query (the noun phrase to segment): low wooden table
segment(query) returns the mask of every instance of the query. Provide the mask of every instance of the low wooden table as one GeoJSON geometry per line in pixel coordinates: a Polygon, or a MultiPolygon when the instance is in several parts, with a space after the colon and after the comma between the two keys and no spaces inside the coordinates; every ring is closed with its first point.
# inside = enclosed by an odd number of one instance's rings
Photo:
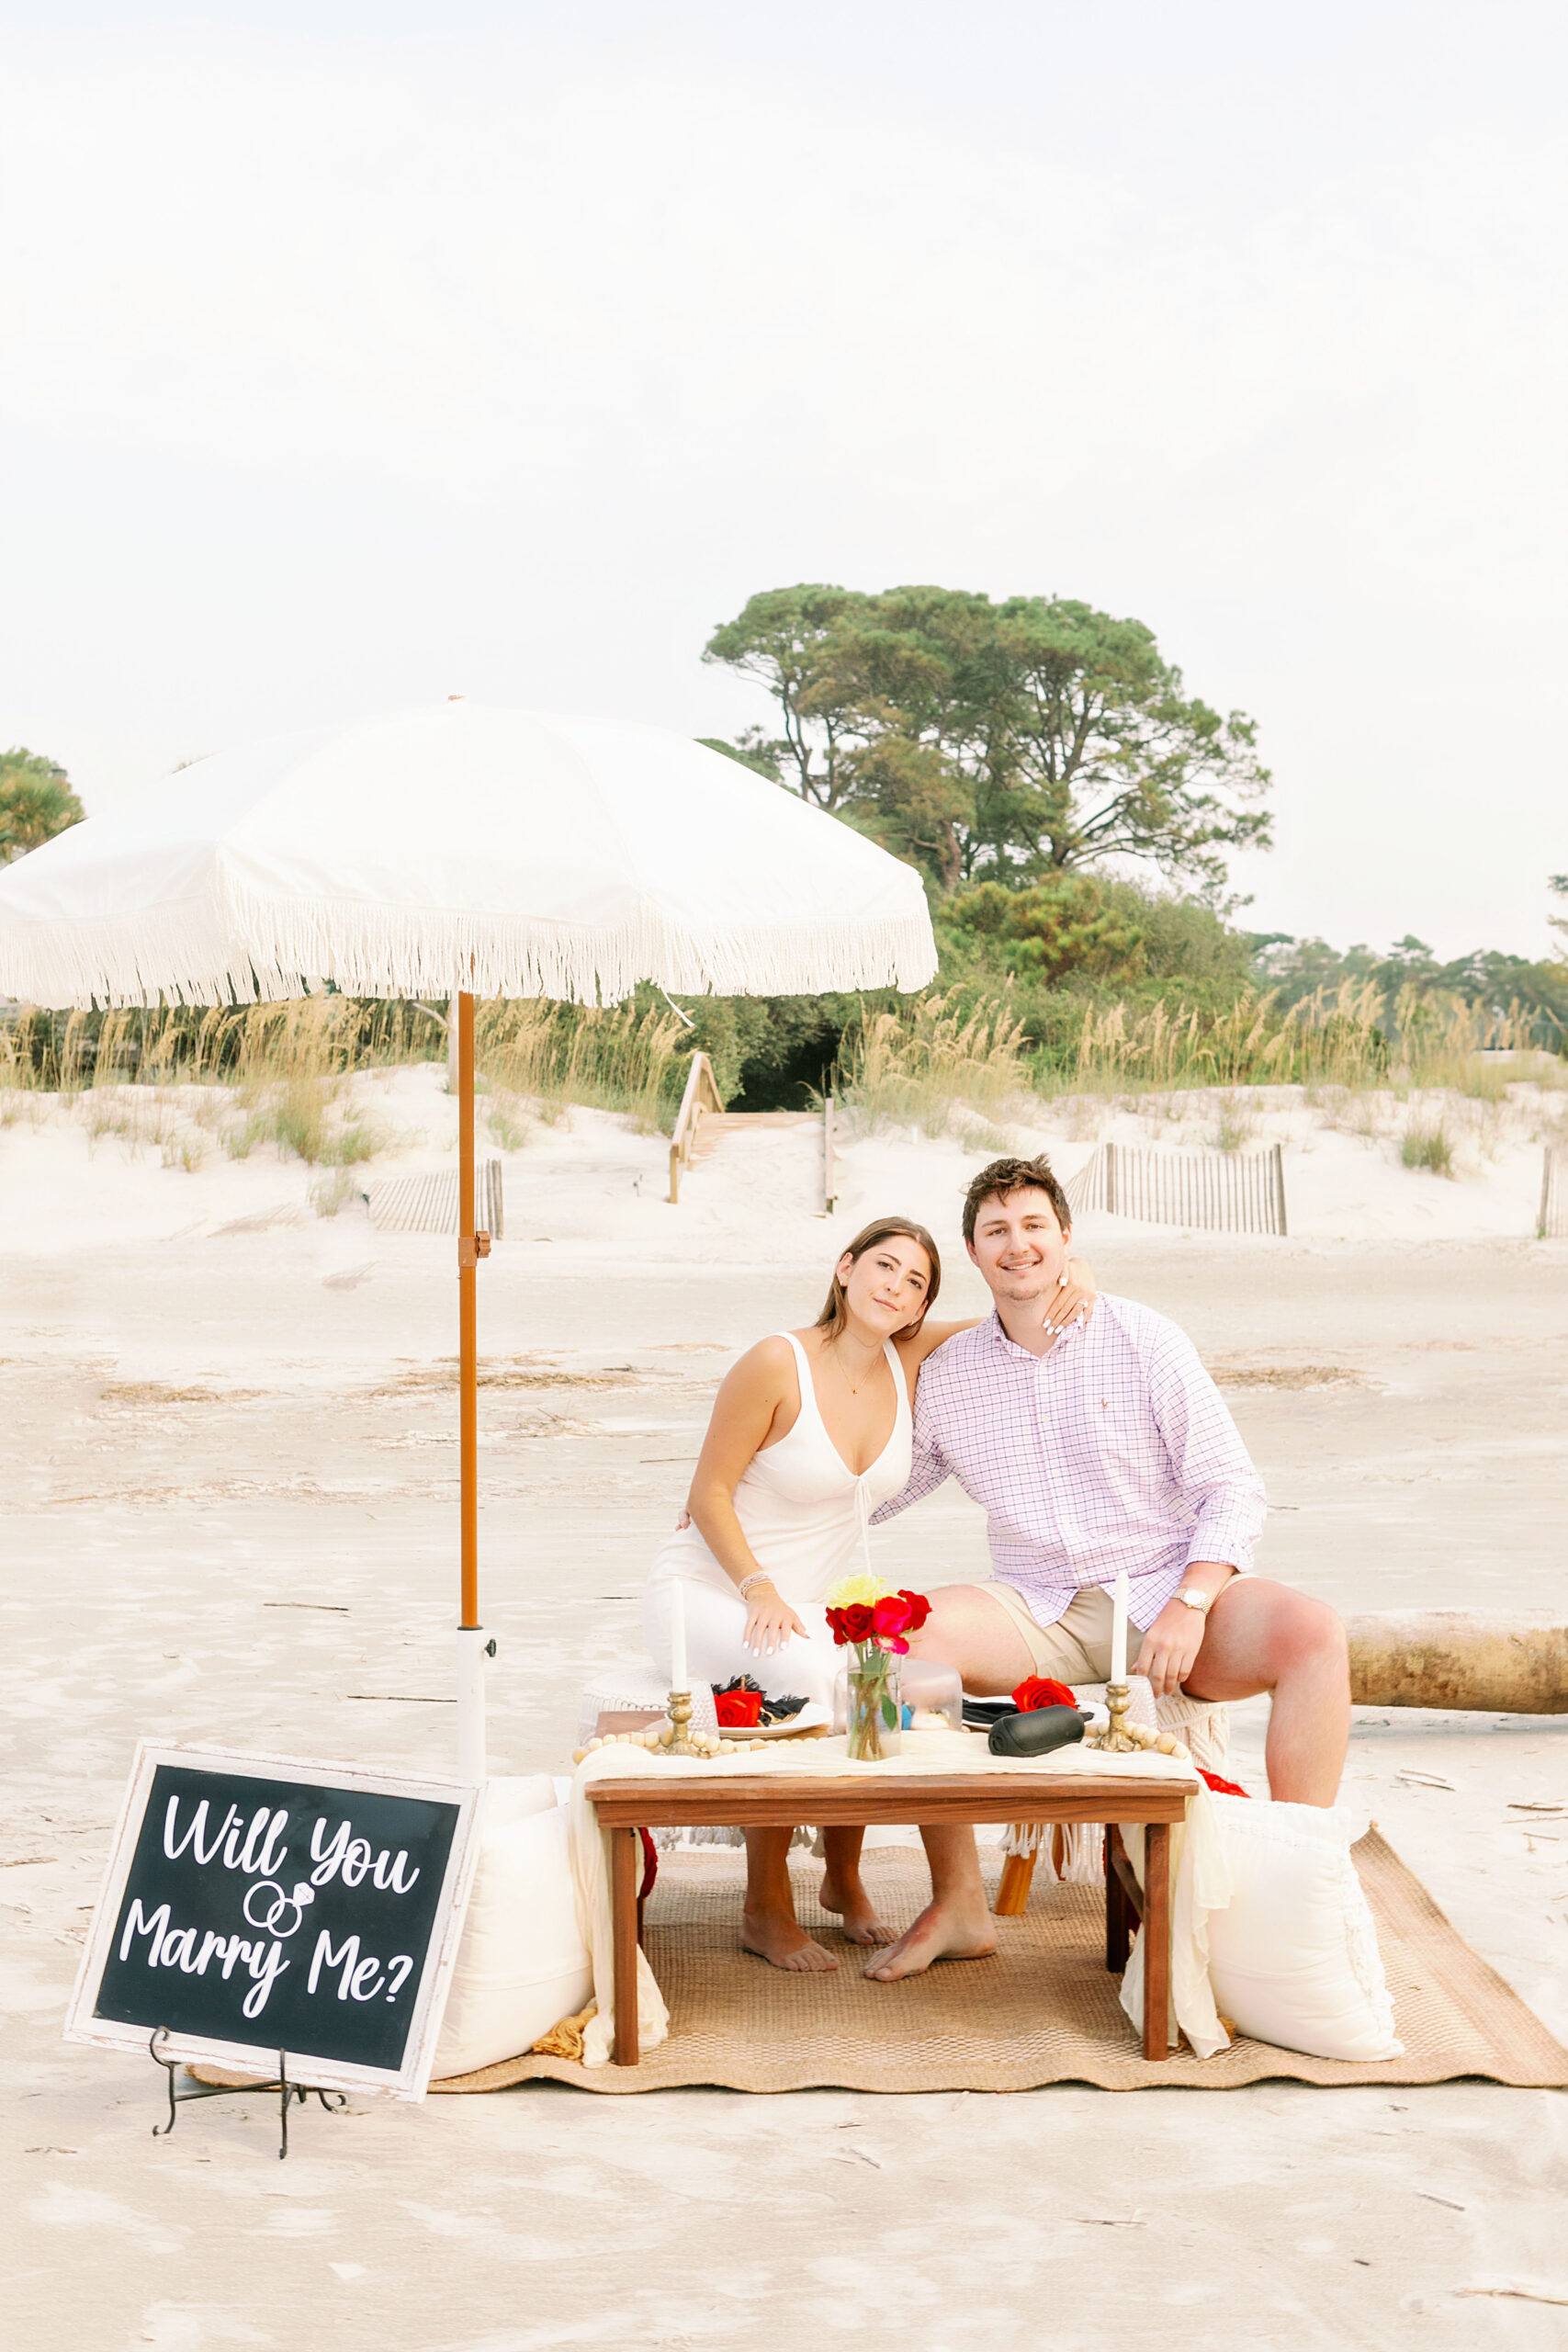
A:
{"type": "Polygon", "coordinates": [[[840,1781],[819,1772],[759,1775],[640,1773],[633,1780],[598,1781],[587,1790],[601,1826],[610,1832],[616,2064],[634,2065],[640,2060],[636,1997],[640,1828],[660,1826],[776,1826],[809,1822],[821,1826],[871,1824],[1018,1822],[1108,1824],[1106,1965],[1113,1973],[1126,1966],[1132,1919],[1141,1915],[1145,1944],[1145,2057],[1156,2061],[1167,2057],[1170,1946],[1168,1828],[1200,1788],[1197,1780],[1018,1771],[1004,1773],[953,1771],[926,1775],[848,1775],[840,1781]],[[1115,1831],[1122,1824],[1145,1827],[1145,1886],[1142,1895],[1115,1831]]]}

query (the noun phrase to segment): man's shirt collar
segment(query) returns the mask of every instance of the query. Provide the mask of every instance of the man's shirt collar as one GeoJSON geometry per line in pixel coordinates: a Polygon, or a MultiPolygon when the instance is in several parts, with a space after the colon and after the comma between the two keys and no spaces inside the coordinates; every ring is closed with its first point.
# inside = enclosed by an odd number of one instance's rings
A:
{"type": "Polygon", "coordinates": [[[1082,1337],[1084,1327],[1080,1322],[1074,1322],[1043,1354],[1037,1355],[1034,1351],[1021,1347],[1010,1339],[1001,1322],[998,1311],[994,1306],[988,1324],[993,1346],[1005,1356],[1038,1364],[1049,1361],[1082,1337]]]}

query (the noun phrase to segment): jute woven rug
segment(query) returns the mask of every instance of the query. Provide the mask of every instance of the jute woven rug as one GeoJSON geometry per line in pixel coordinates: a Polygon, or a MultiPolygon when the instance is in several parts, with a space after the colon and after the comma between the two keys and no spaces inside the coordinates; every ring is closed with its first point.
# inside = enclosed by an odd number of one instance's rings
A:
{"type": "MultiPolygon", "coordinates": [[[[812,1899],[819,1872],[808,1865],[795,1872],[800,1922],[840,1959],[836,1973],[786,1975],[737,1950],[740,1858],[721,1849],[665,1856],[646,1917],[646,1950],[671,2009],[671,2037],[635,2068],[586,2068],[571,2061],[530,2054],[431,2086],[445,2092],[487,2091],[545,2077],[603,2094],[626,2095],[684,2086],[715,2086],[758,2093],[831,2086],[892,2093],[962,2089],[1005,2092],[1070,2080],[1122,2091],[1168,2085],[1216,2091],[1280,2076],[1320,2084],[1422,2084],[1474,2075],[1517,2086],[1568,2086],[1568,2054],[1496,1973],[1464,1943],[1414,1875],[1374,1831],[1354,1851],[1374,1916],[1405,2057],[1373,2064],[1319,2060],[1246,2040],[1204,2063],[1183,2049],[1162,2064],[1145,2063],[1103,1961],[1103,1899],[1097,1889],[1062,1885],[1040,1871],[1025,1915],[997,1921],[1000,1950],[991,1960],[938,1967],[893,1987],[871,1984],[859,1973],[864,1957],[812,1899]]],[[[867,1881],[888,1924],[906,1926],[930,1896],[923,1855],[897,1849],[867,1856],[867,1881]]]]}

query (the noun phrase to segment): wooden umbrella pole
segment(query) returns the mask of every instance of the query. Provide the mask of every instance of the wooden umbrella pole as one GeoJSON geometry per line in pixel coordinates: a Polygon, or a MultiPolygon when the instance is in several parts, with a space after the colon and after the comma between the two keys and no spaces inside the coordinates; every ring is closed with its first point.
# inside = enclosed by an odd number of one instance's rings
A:
{"type": "Polygon", "coordinates": [[[479,1626],[477,1487],[477,1261],[475,1194],[475,1121],[474,999],[463,992],[457,997],[458,1074],[458,1246],[459,1327],[460,1626],[467,1631],[479,1626]]]}
{"type": "Polygon", "coordinates": [[[481,1784],[487,1776],[483,1668],[489,1648],[479,1623],[477,1469],[477,1262],[489,1252],[490,1235],[475,1231],[475,1091],[474,998],[464,991],[457,997],[458,1081],[458,1184],[460,1602],[458,1633],[458,1770],[462,1780],[481,1784]]]}

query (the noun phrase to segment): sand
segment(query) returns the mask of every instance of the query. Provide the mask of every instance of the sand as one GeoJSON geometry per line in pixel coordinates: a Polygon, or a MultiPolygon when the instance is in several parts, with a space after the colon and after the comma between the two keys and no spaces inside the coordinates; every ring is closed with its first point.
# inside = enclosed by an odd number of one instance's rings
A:
{"type": "MultiPolygon", "coordinates": [[[[1471,2083],[1394,2093],[1271,2085],[1214,2099],[1062,2088],[1014,2098],[674,2093],[611,2103],[557,2090],[298,2117],[289,2163],[277,2164],[273,2113],[244,2098],[186,2107],[172,2141],[152,2141],[162,2077],[136,2061],[62,2045],[60,2021],[134,1738],[164,1736],[443,1770],[451,1763],[450,1635],[456,1573],[451,1244],[372,1231],[360,1202],[316,1216],[310,1171],[261,1155],[185,1167],[46,1105],[0,1132],[7,1719],[0,1838],[9,2341],[96,2352],[331,2342],[378,2352],[528,2352],[553,2346],[723,2346],[853,2337],[947,2352],[1012,2324],[1074,2348],[1134,2327],[1196,2346],[1559,2344],[1564,2141],[1562,2098],[1471,2083]]],[[[1529,1136],[1452,1184],[1400,1169],[1393,1141],[1326,1130],[1289,1103],[1293,1238],[1223,1242],[1097,1217],[1080,1230],[1102,1283],[1176,1315],[1221,1375],[1274,1502],[1259,1566],[1346,1607],[1562,1607],[1568,1246],[1529,1240],[1529,1136]]],[[[664,1204],[664,1141],[583,1112],[507,1156],[508,1235],[481,1273],[484,1613],[501,1645],[491,1681],[495,1769],[559,1768],[585,1676],[637,1653],[637,1595],[649,1551],[678,1505],[716,1382],[739,1346],[814,1310],[834,1245],[871,1206],[913,1208],[952,1236],[956,1186],[987,1144],[874,1137],[850,1146],[840,1214],[824,1222],[810,1130],[731,1138],[664,1204]]],[[[1345,1791],[1422,1875],[1465,1936],[1567,2036],[1568,1825],[1508,1806],[1565,1796],[1568,1721],[1364,1713],[1358,1715],[1345,1791]]],[[[984,1558],[976,1513],[943,1494],[881,1539],[902,1581],[972,1576],[984,1558]]],[[[363,1082],[404,1141],[367,1173],[441,1164],[452,1119],[435,1071],[363,1082]]],[[[1237,1711],[1238,1776],[1260,1787],[1264,1706],[1237,1711]]],[[[968,1308],[976,1289],[953,1263],[946,1297],[968,1308]]],[[[1054,1136],[1066,1168],[1095,1136],[1054,1136]]]]}

